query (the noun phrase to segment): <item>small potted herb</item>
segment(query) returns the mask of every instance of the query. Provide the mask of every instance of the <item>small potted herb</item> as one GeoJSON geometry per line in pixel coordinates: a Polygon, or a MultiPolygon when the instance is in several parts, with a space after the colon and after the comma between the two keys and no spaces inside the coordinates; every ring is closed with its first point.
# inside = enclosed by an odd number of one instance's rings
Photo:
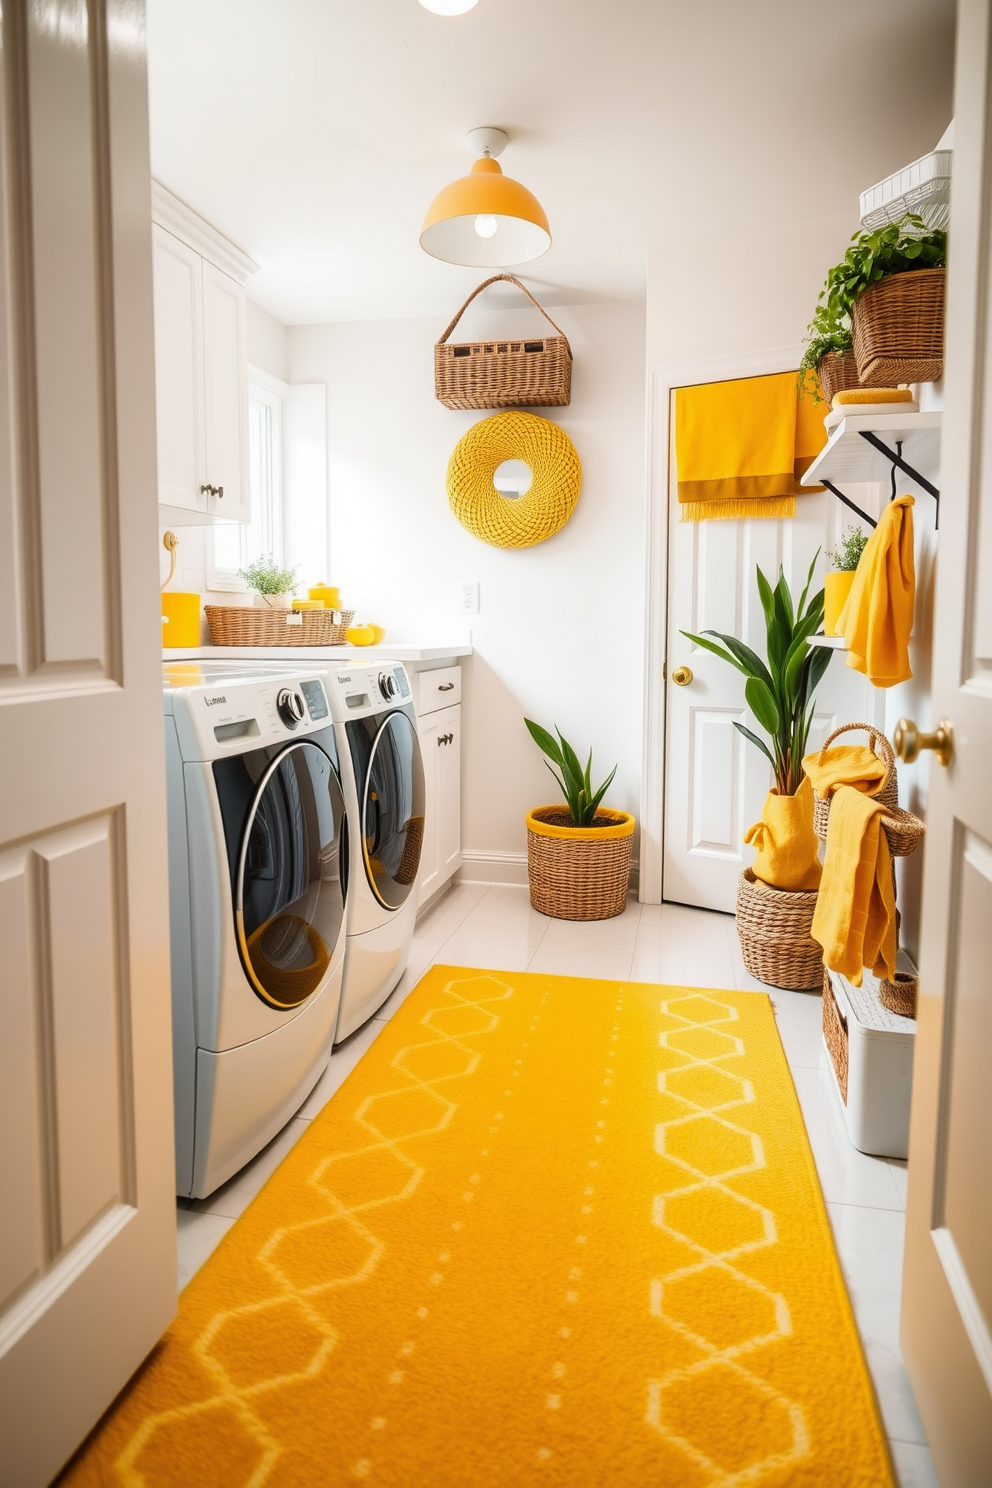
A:
{"type": "Polygon", "coordinates": [[[845,530],[836,549],[827,551],[826,556],[834,570],[827,573],[824,582],[824,633],[828,636],[838,636],[837,624],[850,592],[861,556],[868,541],[868,535],[862,528],[852,526],[845,530]]]}
{"type": "Polygon", "coordinates": [[[287,610],[291,608],[292,596],[296,586],[296,569],[282,569],[270,554],[238,570],[238,574],[255,593],[254,607],[287,610]]]}
{"type": "Polygon", "coordinates": [[[543,914],[570,920],[606,919],[622,913],[627,903],[634,818],[628,813],[602,807],[601,802],[616,773],[616,765],[598,789],[591,784],[592,750],[584,770],[574,749],[557,729],[557,739],[541,726],[525,718],[526,727],[547,758],[545,762],[563,792],[566,804],[534,808],[526,818],[528,841],[528,873],[532,906],[543,914]]]}

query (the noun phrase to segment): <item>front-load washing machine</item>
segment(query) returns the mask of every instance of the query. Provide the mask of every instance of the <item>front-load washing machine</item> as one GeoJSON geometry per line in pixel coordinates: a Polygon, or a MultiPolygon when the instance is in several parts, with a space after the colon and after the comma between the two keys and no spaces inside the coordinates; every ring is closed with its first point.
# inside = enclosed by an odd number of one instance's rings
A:
{"type": "Polygon", "coordinates": [[[350,822],[346,953],[343,986],[335,1043],[342,1041],[373,1015],[400,980],[408,958],[417,913],[417,885],[424,830],[425,792],[424,774],[409,681],[402,665],[384,667],[342,666],[327,673],[332,715],[337,728],[345,799],[350,822]]]}
{"type": "Polygon", "coordinates": [[[285,667],[233,668],[222,662],[172,663],[164,666],[169,848],[177,1193],[203,1198],[234,1174],[274,1136],[305,1100],[327,1062],[339,1012],[345,942],[347,825],[326,676],[318,670],[288,672],[285,667]]]}

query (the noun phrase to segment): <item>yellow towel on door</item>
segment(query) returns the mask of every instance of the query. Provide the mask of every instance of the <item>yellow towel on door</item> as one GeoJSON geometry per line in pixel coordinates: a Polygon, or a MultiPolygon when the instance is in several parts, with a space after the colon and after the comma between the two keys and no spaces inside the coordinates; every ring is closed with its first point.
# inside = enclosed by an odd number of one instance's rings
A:
{"type": "Polygon", "coordinates": [[[895,896],[890,848],[881,825],[884,804],[845,784],[834,791],[830,811],[825,862],[811,929],[812,937],[822,946],[824,964],[860,987],[863,967],[867,965],[879,976],[893,977],[897,946],[895,896]]]}
{"type": "Polygon", "coordinates": [[[752,868],[756,877],[771,887],[793,891],[818,889],[821,876],[821,866],[818,859],[818,843],[813,824],[813,794],[810,781],[805,778],[794,796],[782,796],[773,788],[767,795],[761,820],[748,829],[743,842],[758,849],[752,868]]]}
{"type": "Polygon", "coordinates": [[[679,388],[676,393],[676,453],[678,472],[678,494],[683,521],[720,520],[750,517],[771,518],[794,516],[798,481],[825,444],[826,434],[812,398],[799,398],[795,372],[679,388]]]}
{"type": "Polygon", "coordinates": [[[884,783],[888,772],[886,764],[866,745],[840,745],[830,747],[826,751],[812,753],[803,758],[803,768],[816,794],[825,798],[841,785],[849,785],[869,796],[876,795],[884,783]]]}
{"type": "Polygon", "coordinates": [[[846,641],[848,666],[865,674],[875,687],[888,688],[913,676],[909,660],[909,643],[912,632],[915,595],[914,530],[912,512],[914,497],[905,494],[887,505],[861,556],[850,595],[838,619],[837,628],[846,641]]]}

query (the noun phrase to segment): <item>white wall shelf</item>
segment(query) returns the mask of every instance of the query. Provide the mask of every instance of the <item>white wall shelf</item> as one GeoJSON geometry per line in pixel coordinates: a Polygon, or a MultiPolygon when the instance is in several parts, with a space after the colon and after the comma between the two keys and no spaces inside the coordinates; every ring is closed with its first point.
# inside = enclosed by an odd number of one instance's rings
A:
{"type": "Polygon", "coordinates": [[[897,440],[902,442],[902,459],[931,482],[939,471],[941,427],[941,411],[881,415],[876,417],[849,415],[834,429],[825,448],[803,476],[802,484],[810,486],[825,483],[881,481],[889,477],[892,466],[888,457],[863,437],[862,431],[871,432],[893,449],[897,440]]]}
{"type": "Polygon", "coordinates": [[[844,636],[829,636],[820,634],[808,637],[808,645],[829,649],[840,650],[846,650],[844,636]]]}

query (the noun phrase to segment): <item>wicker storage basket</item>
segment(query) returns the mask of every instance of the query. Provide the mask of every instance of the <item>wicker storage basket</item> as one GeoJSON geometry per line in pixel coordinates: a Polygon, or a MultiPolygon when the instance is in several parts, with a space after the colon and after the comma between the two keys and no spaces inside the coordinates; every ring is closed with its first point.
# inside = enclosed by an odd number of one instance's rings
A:
{"type": "Polygon", "coordinates": [[[897,1014],[915,1019],[917,1010],[917,998],[919,979],[918,973],[905,971],[897,969],[893,979],[880,978],[878,982],[879,998],[884,1007],[897,1014]]]}
{"type": "Polygon", "coordinates": [[[852,339],[861,385],[868,387],[893,387],[906,383],[934,381],[941,377],[943,362],[945,269],[938,268],[910,271],[890,275],[867,288],[854,303],[852,310],[852,339]]]}
{"type": "Polygon", "coordinates": [[[848,1092],[849,1042],[847,1024],[838,1008],[828,972],[824,966],[823,979],[822,1025],[824,1040],[833,1064],[842,1098],[846,1105],[848,1092]]]}
{"type": "Polygon", "coordinates": [[[822,357],[817,365],[817,372],[824,400],[830,405],[836,393],[860,387],[857,364],[853,349],[843,353],[831,352],[822,357]]]}
{"type": "Polygon", "coordinates": [[[756,878],[749,868],[739,878],[737,897],[737,928],[744,962],[748,972],[759,980],[784,989],[805,990],[819,988],[822,978],[822,949],[809,933],[818,896],[816,891],[789,891],[772,888],[756,878]]]}
{"type": "Polygon", "coordinates": [[[528,866],[531,905],[541,913],[566,920],[598,920],[620,915],[626,907],[635,819],[627,813],[600,808],[596,812],[597,827],[575,828],[567,806],[535,807],[527,816],[528,866]]]}
{"type": "Polygon", "coordinates": [[[250,607],[206,605],[205,610],[212,645],[223,646],[302,646],[343,645],[346,641],[346,631],[354,619],[354,612],[319,610],[295,611],[260,609],[250,607]]]}
{"type": "MultiPolygon", "coordinates": [[[[909,856],[917,849],[925,834],[925,824],[922,819],[898,806],[898,783],[894,753],[888,739],[872,726],[861,723],[849,723],[838,728],[825,740],[821,750],[821,756],[838,736],[847,731],[863,731],[867,733],[874,753],[888,766],[888,773],[877,797],[886,807],[882,825],[893,857],[909,856]]],[[[814,793],[814,829],[821,840],[826,841],[831,797],[824,798],[814,793]]]]}
{"type": "Polygon", "coordinates": [[[435,387],[437,399],[450,409],[463,410],[539,406],[566,406],[570,402],[572,355],[568,340],[522,283],[510,274],[496,274],[475,288],[435,345],[435,387]],[[492,283],[506,281],[520,288],[555,329],[556,336],[523,340],[502,340],[449,344],[448,339],[471,301],[492,283]]]}

